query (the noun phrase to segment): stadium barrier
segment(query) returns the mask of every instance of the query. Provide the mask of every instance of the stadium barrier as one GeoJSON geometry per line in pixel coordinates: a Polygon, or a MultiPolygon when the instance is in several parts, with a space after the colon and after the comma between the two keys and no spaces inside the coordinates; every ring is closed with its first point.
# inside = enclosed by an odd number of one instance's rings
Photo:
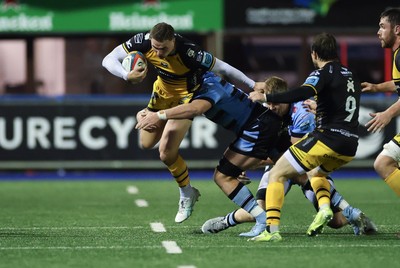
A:
{"type": "MultiPolygon", "coordinates": [[[[138,135],[135,129],[136,119],[136,113],[147,105],[147,98],[130,95],[97,97],[87,96],[44,97],[23,97],[3,96],[0,100],[0,104],[3,112],[0,116],[0,170],[50,169],[155,169],[164,167],[158,157],[158,152],[156,148],[152,150],[142,150],[139,144],[138,135]]],[[[226,148],[235,136],[203,117],[197,117],[181,145],[181,152],[192,168],[214,168],[226,148]]],[[[359,168],[371,167],[376,156],[382,150],[382,145],[393,137],[400,130],[400,119],[393,120],[382,133],[369,134],[363,126],[370,118],[369,113],[383,110],[396,100],[395,96],[387,96],[383,95],[379,97],[366,97],[362,99],[362,106],[360,112],[360,142],[356,159],[347,166],[359,168]]]]}

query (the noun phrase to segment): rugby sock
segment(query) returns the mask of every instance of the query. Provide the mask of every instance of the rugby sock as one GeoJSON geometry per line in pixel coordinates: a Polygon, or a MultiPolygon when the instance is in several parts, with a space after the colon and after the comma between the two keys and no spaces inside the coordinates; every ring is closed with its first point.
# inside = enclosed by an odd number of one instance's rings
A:
{"type": "Polygon", "coordinates": [[[317,199],[319,208],[327,206],[330,206],[330,185],[328,181],[325,177],[312,177],[310,181],[312,187],[317,199]]]}
{"type": "Polygon", "coordinates": [[[263,223],[264,223],[265,219],[265,212],[257,203],[253,195],[250,191],[244,184],[240,183],[238,185],[228,197],[230,199],[236,204],[251,214],[256,220],[256,222],[263,223]]]}
{"type": "Polygon", "coordinates": [[[179,187],[184,187],[190,184],[190,180],[187,165],[183,159],[179,154],[178,157],[176,161],[172,165],[168,166],[168,169],[172,175],[175,179],[176,182],[178,183],[179,187]]]}
{"type": "Polygon", "coordinates": [[[400,196],[400,171],[399,169],[395,169],[395,171],[390,174],[385,180],[386,184],[388,184],[391,189],[399,196],[400,196]]]}
{"type": "Polygon", "coordinates": [[[237,210],[234,211],[229,213],[225,216],[226,221],[228,225],[228,226],[233,227],[231,226],[235,226],[239,223],[235,220],[235,214],[237,210]]]}
{"type": "Polygon", "coordinates": [[[273,232],[278,231],[278,227],[280,223],[281,208],[282,208],[284,200],[284,184],[281,182],[271,182],[268,186],[266,194],[266,220],[267,224],[269,227],[270,232],[273,232]]]}

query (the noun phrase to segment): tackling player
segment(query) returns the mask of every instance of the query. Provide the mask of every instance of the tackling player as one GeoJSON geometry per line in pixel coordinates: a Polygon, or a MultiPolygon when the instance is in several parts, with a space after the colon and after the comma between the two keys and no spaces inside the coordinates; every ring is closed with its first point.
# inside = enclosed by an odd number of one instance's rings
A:
{"type": "Polygon", "coordinates": [[[225,152],[214,172],[213,178],[215,182],[231,201],[252,215],[258,224],[263,224],[265,220],[265,211],[257,203],[249,189],[241,182],[237,178],[243,171],[257,167],[270,156],[281,131],[283,122],[282,118],[259,103],[251,101],[246,93],[212,73],[208,72],[203,78],[202,87],[195,91],[191,102],[168,109],[157,111],[159,112],[144,111],[135,128],[146,130],[157,125],[160,121],[168,121],[172,119],[186,119],[204,114],[210,120],[235,133],[236,137],[225,152]]]}
{"type": "MultiPolygon", "coordinates": [[[[312,107],[310,111],[309,105],[315,105],[309,100],[305,106],[303,101],[291,104],[285,104],[267,103],[267,107],[282,117],[286,117],[290,116],[290,124],[288,127],[288,135],[282,135],[279,141],[279,145],[277,155],[281,154],[292,144],[298,141],[306,134],[313,131],[315,127],[315,117],[312,107]]],[[[332,179],[328,177],[329,182],[331,186],[330,191],[332,196],[331,201],[331,207],[334,213],[333,219],[327,225],[333,228],[340,228],[350,223],[355,235],[368,234],[376,233],[377,229],[375,224],[360,210],[351,206],[336,189],[332,179]]],[[[254,221],[250,214],[241,209],[229,213],[224,217],[218,217],[207,220],[201,228],[203,233],[217,233],[241,223],[254,221]]],[[[287,91],[287,84],[283,79],[276,77],[270,77],[265,82],[266,94],[273,94],[287,91]]],[[[256,196],[258,204],[265,209],[265,198],[266,188],[268,187],[269,171],[273,166],[268,164],[259,184],[256,196]]],[[[318,204],[315,195],[306,176],[301,179],[301,188],[305,196],[314,206],[318,211],[318,204]]],[[[265,222],[261,224],[256,223],[249,232],[241,233],[240,236],[253,237],[258,235],[265,230],[265,222]]],[[[291,180],[287,180],[284,186],[285,196],[295,183],[291,180]]]]}

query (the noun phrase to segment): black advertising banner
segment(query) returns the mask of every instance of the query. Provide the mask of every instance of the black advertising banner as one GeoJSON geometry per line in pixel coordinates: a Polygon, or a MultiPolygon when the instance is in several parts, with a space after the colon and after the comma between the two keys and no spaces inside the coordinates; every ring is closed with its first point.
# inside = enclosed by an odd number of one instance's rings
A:
{"type": "Polygon", "coordinates": [[[398,0],[386,0],[367,2],[359,0],[277,0],[261,1],[257,0],[237,1],[233,5],[232,1],[225,0],[225,29],[251,28],[255,28],[272,26],[276,27],[305,26],[310,26],[310,28],[323,27],[325,28],[330,27],[347,27],[354,31],[356,27],[378,28],[379,18],[380,13],[388,7],[398,7],[400,4],[398,0]]]}
{"type": "MultiPolygon", "coordinates": [[[[119,97],[80,97],[46,98],[39,97],[29,98],[24,97],[10,98],[3,96],[0,101],[0,169],[56,169],[60,168],[69,169],[99,169],[130,168],[134,169],[155,168],[165,168],[159,159],[158,149],[144,150],[140,148],[138,133],[135,129],[136,119],[136,113],[145,107],[148,99],[129,96],[119,97]]],[[[192,168],[212,168],[216,166],[223,153],[234,137],[232,133],[218,126],[204,117],[198,116],[194,120],[191,128],[181,144],[180,152],[192,168]]],[[[349,165],[355,167],[371,167],[374,159],[382,149],[383,144],[392,138],[400,129],[400,118],[393,119],[382,133],[369,133],[364,126],[371,118],[369,113],[383,110],[396,101],[396,96],[381,96],[362,99],[359,119],[360,125],[360,138],[356,159],[349,165]]]]}
{"type": "MultiPolygon", "coordinates": [[[[122,166],[126,168],[143,168],[143,162],[150,161],[162,162],[158,159],[158,150],[144,150],[140,149],[138,133],[135,129],[136,121],[136,113],[146,106],[146,99],[139,101],[134,98],[64,98],[60,99],[42,98],[7,100],[0,103],[0,168],[21,167],[43,167],[51,168],[50,163],[57,162],[58,167],[64,164],[69,167],[83,168],[90,167],[102,167],[106,168],[122,166]]],[[[218,160],[231,140],[232,134],[218,127],[206,118],[199,117],[194,120],[191,129],[182,143],[181,148],[182,154],[193,160],[218,160]]]]}

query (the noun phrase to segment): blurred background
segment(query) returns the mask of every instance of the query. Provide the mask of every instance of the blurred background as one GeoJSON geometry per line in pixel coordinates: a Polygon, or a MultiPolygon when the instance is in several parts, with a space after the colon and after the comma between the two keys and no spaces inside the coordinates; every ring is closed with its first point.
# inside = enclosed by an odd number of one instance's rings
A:
{"type": "MultiPolygon", "coordinates": [[[[137,1],[133,0],[95,1],[1,0],[0,8],[0,171],[37,170],[75,170],[107,169],[128,170],[165,168],[158,158],[158,150],[144,151],[140,149],[137,134],[134,129],[136,112],[146,106],[156,75],[151,67],[144,83],[132,85],[108,73],[101,65],[102,58],[114,48],[138,32],[149,30],[156,23],[164,21],[173,25],[176,31],[202,46],[217,57],[241,70],[254,80],[261,81],[274,74],[287,80],[290,86],[300,85],[313,68],[310,58],[310,43],[313,35],[322,32],[330,32],[336,36],[339,44],[341,61],[356,71],[361,80],[376,83],[391,80],[392,51],[381,48],[377,33],[380,13],[389,7],[400,6],[398,1],[382,0],[367,4],[360,0],[150,0],[137,1]]],[[[181,146],[182,153],[192,168],[213,168],[231,139],[231,135],[203,118],[196,118],[190,131],[181,146]]],[[[370,134],[361,126],[362,137],[356,159],[349,168],[372,168],[373,161],[385,142],[399,132],[399,121],[393,120],[383,133],[370,134]]],[[[383,110],[396,100],[397,96],[386,94],[364,94],[359,122],[364,125],[369,119],[369,112],[383,110]]]]}

